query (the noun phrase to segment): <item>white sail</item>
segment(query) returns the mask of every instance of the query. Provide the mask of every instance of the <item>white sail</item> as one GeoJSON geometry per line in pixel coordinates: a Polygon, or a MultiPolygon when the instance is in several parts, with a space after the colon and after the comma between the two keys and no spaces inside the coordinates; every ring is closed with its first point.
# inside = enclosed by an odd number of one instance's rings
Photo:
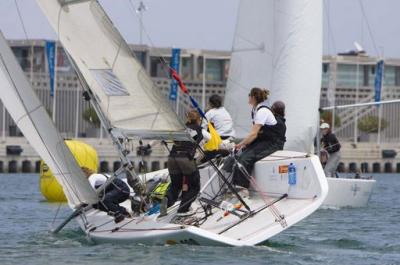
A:
{"type": "Polygon", "coordinates": [[[268,88],[271,93],[268,103],[272,104],[276,100],[282,100],[286,105],[287,128],[285,149],[304,152],[311,152],[316,131],[320,93],[322,54],[322,0],[242,0],[240,4],[237,23],[225,100],[225,105],[232,115],[238,137],[245,137],[251,127],[250,114],[251,108],[245,101],[249,92],[252,87],[268,88]]]}
{"type": "Polygon", "coordinates": [[[37,97],[27,80],[20,66],[16,60],[4,37],[0,31],[0,83],[1,89],[0,98],[11,116],[31,145],[50,168],[58,181],[62,186],[65,194],[71,207],[75,208],[83,203],[88,204],[97,203],[98,199],[96,192],[92,188],[68,148],[65,144],[63,139],[57,131],[46,110],[37,97]]]}
{"type": "Polygon", "coordinates": [[[131,51],[98,2],[94,0],[75,1],[67,0],[36,0],[59,37],[59,39],[79,69],[111,125],[120,129],[128,136],[139,136],[143,138],[186,138],[184,127],[159,91],[154,85],[139,62],[134,58],[131,51]]]}

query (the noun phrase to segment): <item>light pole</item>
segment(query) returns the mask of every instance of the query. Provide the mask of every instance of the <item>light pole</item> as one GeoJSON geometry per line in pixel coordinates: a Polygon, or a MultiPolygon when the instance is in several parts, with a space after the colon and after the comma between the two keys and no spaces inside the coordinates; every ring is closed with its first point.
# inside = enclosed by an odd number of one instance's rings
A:
{"type": "Polygon", "coordinates": [[[203,54],[203,68],[202,85],[202,110],[205,111],[206,105],[206,63],[207,61],[206,56],[207,55],[203,54]]]}
{"type": "MultiPolygon", "coordinates": [[[[355,103],[358,103],[359,95],[359,57],[357,53],[357,57],[356,74],[356,98],[355,103]]],[[[354,144],[357,144],[358,139],[357,138],[358,130],[357,132],[358,118],[358,109],[355,109],[354,124],[354,144]]]]}
{"type": "MultiPolygon", "coordinates": [[[[382,115],[382,111],[383,105],[382,107],[380,103],[378,106],[378,131],[377,140],[377,144],[380,145],[381,139],[381,127],[382,115]]],[[[380,93],[381,95],[383,94],[384,84],[384,64],[383,62],[382,71],[382,76],[380,93]]],[[[381,50],[381,53],[380,60],[384,61],[384,47],[382,46],[380,46],[381,50]]],[[[382,100],[380,96],[380,101],[382,100]]],[[[376,70],[377,72],[377,69],[376,70]]]]}
{"type": "Polygon", "coordinates": [[[140,27],[140,37],[139,44],[142,45],[143,43],[143,35],[142,37],[143,31],[143,11],[144,13],[147,9],[148,8],[144,5],[143,1],[140,1],[138,8],[137,7],[136,11],[139,15],[140,27]]]}
{"type": "MultiPolygon", "coordinates": [[[[356,98],[355,103],[358,103],[359,99],[359,54],[364,52],[364,50],[362,46],[358,43],[356,41],[352,44],[354,44],[356,51],[356,58],[357,62],[356,69],[356,98]]],[[[356,107],[355,111],[354,124],[354,144],[357,144],[358,140],[358,127],[357,129],[358,123],[358,110],[356,107]]]]}

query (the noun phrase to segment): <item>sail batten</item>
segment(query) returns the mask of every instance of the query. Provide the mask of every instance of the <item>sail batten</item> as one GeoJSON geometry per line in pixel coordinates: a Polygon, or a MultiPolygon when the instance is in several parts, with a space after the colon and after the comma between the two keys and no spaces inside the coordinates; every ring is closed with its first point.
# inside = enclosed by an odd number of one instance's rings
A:
{"type": "Polygon", "coordinates": [[[89,1],[77,2],[72,5],[62,6],[59,1],[47,0],[36,0],[57,34],[64,48],[72,58],[99,104],[100,108],[111,125],[133,136],[139,136],[147,131],[149,135],[153,135],[163,138],[166,131],[169,138],[181,137],[185,132],[185,127],[179,120],[177,116],[159,90],[154,84],[144,69],[134,56],[128,45],[114,26],[98,2],[94,0],[89,1]]]}
{"type": "Polygon", "coordinates": [[[286,105],[287,131],[285,149],[303,152],[311,152],[314,139],[317,129],[321,79],[322,49],[322,0],[241,0],[238,14],[238,18],[232,51],[228,82],[226,91],[225,104],[235,122],[235,129],[237,136],[242,138],[247,135],[251,127],[250,114],[251,108],[244,100],[252,87],[258,87],[270,89],[271,94],[267,104],[271,105],[276,100],[282,100],[286,105]]]}
{"type": "Polygon", "coordinates": [[[0,93],[0,97],[7,110],[31,145],[50,168],[57,180],[62,186],[69,203],[74,208],[82,204],[92,204],[98,201],[96,193],[90,185],[68,148],[65,144],[63,139],[56,129],[45,109],[32,89],[2,34],[0,34],[0,53],[1,57],[0,64],[0,83],[2,87],[2,93],[0,93]]]}

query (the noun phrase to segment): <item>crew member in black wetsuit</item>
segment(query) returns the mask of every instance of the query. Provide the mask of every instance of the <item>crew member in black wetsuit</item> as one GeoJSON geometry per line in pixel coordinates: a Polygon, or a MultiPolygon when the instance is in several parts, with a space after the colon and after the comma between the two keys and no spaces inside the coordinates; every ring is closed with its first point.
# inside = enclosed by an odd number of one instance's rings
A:
{"type": "Polygon", "coordinates": [[[190,209],[191,204],[196,198],[200,190],[200,175],[194,158],[197,146],[203,138],[203,135],[200,116],[196,110],[188,111],[187,118],[187,124],[186,122],[187,129],[194,141],[175,141],[168,158],[168,169],[170,174],[171,182],[165,198],[163,198],[160,210],[160,216],[166,215],[168,207],[172,206],[177,200],[181,191],[182,191],[181,200],[177,213],[181,216],[186,216],[193,213],[190,209]]]}
{"type": "MultiPolygon", "coordinates": [[[[131,216],[125,208],[119,205],[121,203],[125,201],[129,198],[130,190],[127,184],[123,181],[121,179],[115,178],[105,189],[100,195],[101,200],[97,204],[93,205],[93,207],[114,216],[115,218],[115,222],[117,223],[121,221],[126,217],[130,217],[131,216]]],[[[81,167],[81,168],[93,188],[96,189],[105,183],[110,176],[103,174],[99,174],[86,167],[81,167]]]]}
{"type": "MultiPolygon", "coordinates": [[[[238,160],[246,169],[249,174],[251,174],[255,162],[273,153],[278,150],[282,150],[286,139],[285,135],[286,129],[284,114],[285,107],[283,102],[276,102],[274,107],[276,115],[267,107],[265,102],[269,94],[268,90],[257,88],[252,88],[249,94],[249,104],[252,105],[253,109],[251,114],[253,125],[250,132],[240,143],[236,145],[236,149],[244,148],[243,152],[239,155],[238,160]]],[[[249,188],[249,181],[248,177],[243,175],[237,168],[234,168],[233,184],[246,188],[249,188]]],[[[230,163],[226,163],[227,166],[223,169],[229,172],[230,163]]]]}
{"type": "Polygon", "coordinates": [[[275,101],[271,107],[271,110],[275,117],[277,121],[276,130],[280,132],[281,136],[282,134],[284,136],[278,141],[277,142],[279,145],[279,150],[282,150],[284,146],[284,144],[286,140],[285,134],[286,132],[286,126],[285,121],[286,123],[285,116],[285,104],[281,101],[275,101]]]}
{"type": "Polygon", "coordinates": [[[341,157],[340,150],[341,146],[336,136],[331,132],[330,127],[328,123],[322,123],[320,126],[323,135],[321,141],[321,145],[324,150],[328,152],[329,156],[327,160],[325,165],[324,170],[326,177],[335,177],[336,175],[337,166],[338,166],[341,157]]]}

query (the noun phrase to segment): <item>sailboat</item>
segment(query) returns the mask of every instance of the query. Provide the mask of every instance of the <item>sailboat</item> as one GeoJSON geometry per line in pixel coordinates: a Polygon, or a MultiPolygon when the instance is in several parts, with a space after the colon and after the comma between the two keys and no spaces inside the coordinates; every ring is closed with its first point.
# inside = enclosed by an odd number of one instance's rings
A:
{"type": "MultiPolygon", "coordinates": [[[[259,161],[255,167],[254,189],[250,197],[240,197],[219,170],[223,165],[211,163],[201,167],[201,193],[192,205],[195,214],[187,218],[176,217],[178,203],[168,209],[168,215],[161,217],[153,207],[116,223],[113,217],[90,206],[98,201],[98,190],[92,189],[47,114],[29,85],[5,40],[2,36],[0,40],[1,64],[0,81],[5,91],[0,96],[11,115],[27,139],[51,169],[63,188],[73,213],[53,231],[58,231],[70,220],[75,219],[90,240],[94,242],[134,242],[146,244],[163,244],[184,243],[214,245],[243,246],[259,244],[299,222],[319,208],[326,196],[328,188],[318,157],[305,153],[289,151],[279,151],[259,161]],[[233,206],[216,196],[226,187],[231,190],[238,203],[233,206]],[[291,163],[296,165],[297,183],[289,185],[287,167],[291,163]]],[[[142,175],[136,175],[128,158],[125,143],[137,139],[189,140],[185,128],[148,77],[138,61],[134,57],[125,41],[114,27],[99,3],[94,0],[37,0],[39,5],[55,30],[61,42],[68,53],[85,90],[85,98],[91,102],[114,143],[122,161],[122,166],[108,181],[124,173],[132,189],[132,198],[145,196],[140,187],[146,179],[167,177],[167,169],[142,175]]],[[[130,201],[122,203],[130,211],[130,201]]]]}
{"type": "MultiPolygon", "coordinates": [[[[358,178],[337,178],[327,177],[330,188],[328,195],[324,202],[323,207],[326,208],[331,208],[354,207],[366,207],[371,198],[372,192],[376,184],[376,179],[362,177],[358,178]]],[[[337,109],[349,107],[352,107],[352,105],[343,105],[341,106],[334,106],[333,108],[337,109]]],[[[357,107],[359,105],[371,105],[371,103],[363,103],[359,104],[353,104],[357,107]]],[[[325,109],[332,109],[332,107],[326,107],[325,109]]],[[[386,104],[386,102],[380,102],[380,104],[386,104]]],[[[375,102],[372,104],[376,104],[375,102]]]]}
{"type": "MultiPolygon", "coordinates": [[[[250,108],[243,101],[251,88],[256,86],[268,88],[271,93],[268,105],[277,100],[283,101],[286,105],[287,141],[283,149],[312,153],[314,141],[319,125],[319,119],[318,112],[320,96],[322,55],[322,32],[321,1],[308,0],[294,1],[271,1],[256,0],[240,2],[239,13],[234,40],[228,81],[225,98],[225,106],[233,117],[237,137],[241,138],[246,136],[250,127],[250,108]]],[[[328,196],[323,205],[327,207],[339,208],[348,206],[357,207],[366,205],[370,197],[375,180],[334,178],[327,178],[329,186],[328,196]]]]}

